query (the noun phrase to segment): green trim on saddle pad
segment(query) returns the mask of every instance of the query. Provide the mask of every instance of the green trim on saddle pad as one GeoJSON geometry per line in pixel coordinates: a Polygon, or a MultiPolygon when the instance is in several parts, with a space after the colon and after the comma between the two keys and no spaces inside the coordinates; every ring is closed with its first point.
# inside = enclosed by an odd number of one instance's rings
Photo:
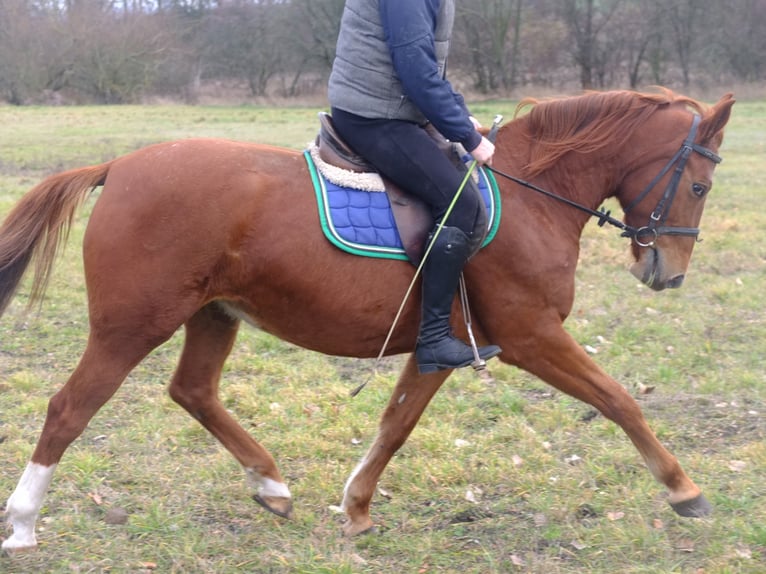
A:
{"type": "MultiPolygon", "coordinates": [[[[369,257],[410,261],[402,247],[394,246],[384,246],[358,243],[341,236],[334,224],[331,217],[331,207],[328,200],[327,189],[324,178],[319,171],[308,149],[303,154],[307,163],[316,195],[320,225],[325,236],[333,245],[346,252],[356,255],[369,257]]],[[[488,235],[483,243],[482,248],[489,244],[495,236],[500,223],[501,205],[499,190],[496,179],[491,172],[480,168],[480,177],[483,177],[488,187],[491,204],[488,215],[490,219],[488,235]]],[[[375,192],[350,190],[349,193],[371,193],[380,194],[383,192],[375,192]]]]}

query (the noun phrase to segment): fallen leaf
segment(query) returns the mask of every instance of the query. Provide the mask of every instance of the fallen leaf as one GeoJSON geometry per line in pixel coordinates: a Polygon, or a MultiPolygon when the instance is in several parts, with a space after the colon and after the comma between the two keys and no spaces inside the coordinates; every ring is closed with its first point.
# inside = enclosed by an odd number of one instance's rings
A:
{"type": "Polygon", "coordinates": [[[472,490],[468,489],[465,494],[465,500],[472,503],[476,503],[478,501],[477,500],[472,490]]]}
{"type": "Polygon", "coordinates": [[[748,560],[752,558],[752,552],[749,548],[745,546],[739,545],[736,550],[736,552],[737,556],[744,559],[748,559],[748,560]]]}
{"type": "Polygon", "coordinates": [[[523,465],[524,464],[524,460],[518,455],[513,455],[511,460],[514,466],[519,467],[523,465]]]}
{"type": "Polygon", "coordinates": [[[644,395],[651,394],[656,388],[656,386],[652,385],[645,385],[641,383],[638,383],[638,392],[640,395],[644,395]]]}
{"type": "Polygon", "coordinates": [[[380,495],[387,499],[392,499],[393,497],[391,493],[382,487],[378,486],[377,489],[380,495]]]}
{"type": "Polygon", "coordinates": [[[578,464],[582,459],[578,455],[574,454],[570,456],[565,458],[565,462],[566,462],[572,465],[578,464]]]}
{"type": "Polygon", "coordinates": [[[525,566],[525,564],[524,560],[515,554],[512,554],[510,557],[512,564],[516,566],[521,567],[525,566]]]}
{"type": "Polygon", "coordinates": [[[95,504],[101,506],[103,503],[102,497],[97,493],[95,492],[88,492],[87,496],[92,499],[95,504]]]}
{"type": "Polygon", "coordinates": [[[577,540],[575,540],[571,542],[571,546],[575,548],[576,550],[580,551],[588,547],[587,546],[587,545],[577,540]]]}
{"type": "Polygon", "coordinates": [[[678,541],[676,545],[676,549],[682,552],[690,553],[694,552],[695,548],[695,544],[693,540],[687,538],[683,538],[678,541]]]}
{"type": "Polygon", "coordinates": [[[625,517],[625,513],[620,511],[616,511],[618,512],[607,512],[607,518],[611,521],[615,521],[620,520],[625,517]]]}
{"type": "Polygon", "coordinates": [[[454,445],[458,448],[467,447],[465,446],[470,446],[471,443],[469,441],[462,439],[457,439],[454,441],[454,445]]]}
{"type": "Polygon", "coordinates": [[[653,528],[658,529],[662,529],[664,528],[664,524],[662,520],[660,519],[655,518],[652,522],[653,528]]]}

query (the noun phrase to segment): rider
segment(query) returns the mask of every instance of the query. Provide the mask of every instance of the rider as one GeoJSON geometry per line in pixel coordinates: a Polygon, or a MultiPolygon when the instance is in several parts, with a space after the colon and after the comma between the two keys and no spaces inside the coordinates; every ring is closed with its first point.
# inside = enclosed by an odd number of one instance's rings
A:
{"type": "MultiPolygon", "coordinates": [[[[435,222],[441,221],[465,177],[423,128],[430,122],[448,140],[461,143],[479,164],[490,163],[495,146],[477,131],[479,124],[468,112],[464,100],[445,78],[445,67],[454,17],[454,0],[346,0],[328,92],[335,128],[351,147],[384,175],[428,204],[435,222]]],[[[472,348],[453,336],[449,324],[452,305],[464,264],[475,250],[477,241],[476,223],[483,215],[481,203],[475,193],[462,193],[436,237],[423,267],[422,314],[416,349],[416,359],[421,373],[466,366],[475,360],[472,348]]],[[[500,347],[490,345],[479,348],[479,356],[485,360],[501,353],[500,347]]]]}

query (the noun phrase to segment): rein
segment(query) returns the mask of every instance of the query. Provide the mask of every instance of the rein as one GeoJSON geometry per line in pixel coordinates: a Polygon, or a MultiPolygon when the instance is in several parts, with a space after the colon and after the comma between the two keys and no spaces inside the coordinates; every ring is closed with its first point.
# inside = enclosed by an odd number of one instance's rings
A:
{"type": "Polygon", "coordinates": [[[700,232],[699,228],[668,226],[662,225],[667,217],[688,159],[692,152],[696,152],[717,164],[723,159],[711,150],[694,142],[701,118],[698,114],[694,114],[691,128],[681,147],[649,184],[623,211],[626,215],[647,196],[663,177],[675,166],[674,172],[662,196],[651,214],[647,226],[633,227],[611,216],[611,212],[602,207],[599,211],[593,209],[539,187],[529,182],[489,166],[484,166],[494,173],[527,188],[568,205],[598,218],[598,224],[601,228],[607,223],[622,230],[621,237],[628,237],[642,247],[652,247],[660,235],[692,236],[696,239],[700,232]],[[649,236],[648,240],[640,239],[645,236],[649,236]]]}

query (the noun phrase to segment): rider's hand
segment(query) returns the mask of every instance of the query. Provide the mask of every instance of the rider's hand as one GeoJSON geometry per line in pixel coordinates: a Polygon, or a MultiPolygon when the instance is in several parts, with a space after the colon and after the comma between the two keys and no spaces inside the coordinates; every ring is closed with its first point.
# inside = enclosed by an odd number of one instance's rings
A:
{"type": "Polygon", "coordinates": [[[480,143],[475,149],[470,152],[471,156],[476,160],[479,165],[483,165],[486,164],[491,165],[492,159],[495,149],[495,145],[485,137],[483,137],[480,143]]]}

